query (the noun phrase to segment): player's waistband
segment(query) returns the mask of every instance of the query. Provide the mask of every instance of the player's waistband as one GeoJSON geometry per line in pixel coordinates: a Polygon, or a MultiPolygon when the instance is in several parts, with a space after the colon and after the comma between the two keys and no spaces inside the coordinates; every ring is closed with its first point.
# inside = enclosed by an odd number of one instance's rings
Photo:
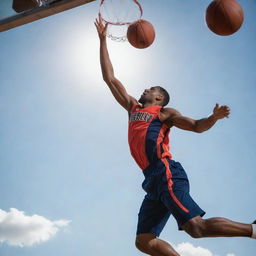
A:
{"type": "Polygon", "coordinates": [[[170,156],[167,156],[154,162],[149,164],[149,166],[143,170],[143,173],[145,177],[150,177],[148,176],[160,174],[164,172],[165,172],[165,166],[162,160],[165,158],[170,164],[172,161],[175,162],[174,160],[172,160],[170,156]]]}

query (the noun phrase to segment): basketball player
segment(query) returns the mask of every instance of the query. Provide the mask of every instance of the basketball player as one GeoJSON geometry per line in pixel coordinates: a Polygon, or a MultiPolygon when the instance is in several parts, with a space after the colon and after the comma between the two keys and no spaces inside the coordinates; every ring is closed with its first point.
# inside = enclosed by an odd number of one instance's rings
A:
{"type": "Polygon", "coordinates": [[[108,53],[106,39],[106,31],[107,27],[102,24],[101,17],[95,21],[100,41],[100,60],[103,78],[117,101],[120,105],[128,111],[129,115],[129,132],[128,136],[131,154],[143,172],[145,179],[142,184],[143,188],[147,193],[142,203],[139,214],[137,228],[136,245],[139,250],[147,254],[154,256],[178,256],[179,254],[166,242],[158,238],[168,219],[172,213],[177,222],[179,229],[184,231],[194,238],[211,237],[247,237],[256,238],[256,224],[247,224],[239,223],[223,218],[219,218],[202,219],[205,213],[190,196],[189,191],[189,182],[186,174],[180,163],[172,160],[169,150],[169,141],[168,137],[170,128],[174,126],[184,130],[200,133],[209,129],[219,120],[229,116],[230,110],[228,106],[220,106],[216,104],[211,115],[207,118],[196,120],[183,116],[176,109],[164,107],[169,103],[169,96],[166,90],[159,86],[155,86],[145,90],[138,101],[127,93],[123,85],[114,75],[114,71],[108,53]]]}

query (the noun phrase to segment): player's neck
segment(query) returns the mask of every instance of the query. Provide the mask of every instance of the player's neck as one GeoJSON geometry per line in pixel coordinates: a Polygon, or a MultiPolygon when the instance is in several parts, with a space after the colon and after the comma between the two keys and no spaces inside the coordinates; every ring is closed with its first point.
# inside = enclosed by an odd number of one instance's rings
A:
{"type": "Polygon", "coordinates": [[[152,106],[161,106],[156,103],[144,103],[146,104],[142,104],[142,108],[144,108],[152,106]]]}

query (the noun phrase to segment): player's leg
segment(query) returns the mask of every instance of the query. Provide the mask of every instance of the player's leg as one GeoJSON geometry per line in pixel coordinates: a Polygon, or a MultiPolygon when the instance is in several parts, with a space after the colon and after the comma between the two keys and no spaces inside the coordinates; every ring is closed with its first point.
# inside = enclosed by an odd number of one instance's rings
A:
{"type": "Polygon", "coordinates": [[[138,249],[143,252],[152,256],[179,256],[179,254],[166,242],[158,238],[166,223],[170,215],[170,213],[166,207],[158,200],[151,195],[147,194],[144,199],[142,203],[138,217],[137,234],[135,244],[138,249]]]}
{"type": "Polygon", "coordinates": [[[135,241],[136,246],[140,251],[150,255],[153,256],[179,256],[179,255],[173,248],[170,244],[165,241],[160,239],[156,237],[156,235],[148,233],[143,233],[145,234],[138,234],[136,238],[136,243],[135,241]]]}
{"type": "Polygon", "coordinates": [[[185,223],[182,227],[185,231],[193,237],[195,238],[208,237],[251,237],[253,234],[253,228],[252,224],[245,224],[237,222],[232,221],[228,219],[219,217],[215,218],[203,219],[199,216],[196,217],[191,219],[185,223]]]}
{"type": "Polygon", "coordinates": [[[167,181],[163,186],[169,187],[162,194],[162,200],[165,205],[171,212],[176,219],[178,224],[179,228],[184,230],[194,238],[205,237],[227,237],[236,236],[251,237],[256,238],[256,224],[245,224],[236,222],[223,218],[219,218],[201,219],[204,213],[201,209],[195,202],[192,198],[189,193],[189,183],[184,170],[181,165],[177,162],[173,161],[165,161],[167,181]],[[171,173],[171,179],[168,179],[168,173],[171,173]]]}
{"type": "Polygon", "coordinates": [[[165,166],[166,173],[162,180],[161,188],[158,189],[162,191],[161,196],[161,200],[175,218],[178,224],[179,230],[182,230],[183,225],[192,219],[198,216],[203,216],[205,213],[196,203],[192,198],[189,193],[189,181],[185,171],[179,162],[176,162],[172,160],[166,159],[162,159],[165,166]]]}

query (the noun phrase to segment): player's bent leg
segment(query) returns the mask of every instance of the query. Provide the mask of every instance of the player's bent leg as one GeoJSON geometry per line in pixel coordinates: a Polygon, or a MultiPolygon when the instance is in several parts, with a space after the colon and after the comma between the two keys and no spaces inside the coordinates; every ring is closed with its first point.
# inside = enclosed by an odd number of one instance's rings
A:
{"type": "Polygon", "coordinates": [[[158,238],[153,234],[149,233],[144,233],[142,234],[138,234],[136,237],[135,246],[141,251],[152,256],[180,256],[171,246],[171,245],[164,241],[158,238]]]}
{"type": "Polygon", "coordinates": [[[182,227],[182,229],[186,231],[188,234],[194,238],[211,237],[251,237],[252,235],[252,225],[250,224],[246,224],[235,222],[225,218],[216,217],[216,218],[203,219],[199,216],[198,216],[191,219],[185,223],[182,227]]]}

